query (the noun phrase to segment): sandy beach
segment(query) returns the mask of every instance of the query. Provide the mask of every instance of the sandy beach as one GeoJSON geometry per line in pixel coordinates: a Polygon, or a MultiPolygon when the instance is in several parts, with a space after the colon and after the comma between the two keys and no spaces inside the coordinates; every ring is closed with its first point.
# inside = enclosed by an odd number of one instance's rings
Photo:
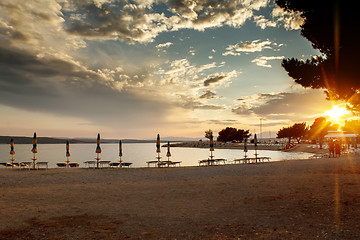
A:
{"type": "Polygon", "coordinates": [[[360,157],[350,157],[287,161],[256,164],[201,167],[120,169],[55,169],[31,171],[26,170],[0,169],[1,199],[0,239],[360,239],[360,157]]]}

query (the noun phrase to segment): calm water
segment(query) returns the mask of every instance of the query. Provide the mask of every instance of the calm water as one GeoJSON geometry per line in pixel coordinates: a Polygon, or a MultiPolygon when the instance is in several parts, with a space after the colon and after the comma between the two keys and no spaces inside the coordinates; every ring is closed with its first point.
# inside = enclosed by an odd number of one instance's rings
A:
{"type": "MultiPolygon", "coordinates": [[[[125,162],[133,162],[132,167],[147,167],[146,161],[156,160],[156,150],[155,143],[125,143],[123,146],[123,155],[122,160],[125,162]]],[[[187,148],[183,148],[173,147],[171,151],[172,156],[169,160],[176,161],[182,161],[181,166],[198,166],[198,160],[207,159],[210,153],[209,149],[187,148]]],[[[66,160],[65,153],[65,144],[39,144],[36,156],[40,161],[45,161],[49,162],[49,168],[55,168],[57,162],[63,162],[66,160]]],[[[84,167],[83,161],[92,160],[96,157],[95,149],[97,144],[70,144],[70,150],[71,156],[69,161],[79,163],[80,167],[84,167]]],[[[277,151],[259,150],[258,152],[260,157],[263,156],[271,157],[271,161],[277,161],[293,159],[303,159],[311,157],[314,154],[306,153],[292,153],[277,151]]],[[[29,144],[15,144],[15,156],[16,162],[21,161],[31,161],[33,154],[31,151],[33,145],[29,144]]],[[[226,158],[230,164],[234,159],[243,158],[244,154],[243,150],[233,149],[215,149],[214,154],[215,158],[226,158]]],[[[101,156],[102,160],[118,161],[118,144],[101,144],[102,151],[101,156]]],[[[6,144],[0,144],[0,162],[7,162],[11,157],[9,153],[10,149],[10,145],[6,144]]],[[[166,153],[168,148],[162,148],[161,156],[163,160],[167,160],[166,153]]],[[[254,151],[251,150],[246,154],[250,157],[254,157],[254,151]]]]}

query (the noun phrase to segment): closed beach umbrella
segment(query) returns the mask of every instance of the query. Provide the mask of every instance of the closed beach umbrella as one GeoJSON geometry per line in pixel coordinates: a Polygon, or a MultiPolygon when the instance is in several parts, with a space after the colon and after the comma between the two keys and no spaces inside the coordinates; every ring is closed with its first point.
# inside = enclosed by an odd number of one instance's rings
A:
{"type": "Polygon", "coordinates": [[[66,141],[66,156],[67,158],[70,157],[69,146],[69,141],[66,141]]]}
{"type": "Polygon", "coordinates": [[[255,133],[254,138],[254,145],[255,155],[254,153],[255,157],[256,160],[255,160],[257,164],[257,160],[258,152],[257,154],[258,147],[257,136],[255,133]]]}
{"type": "Polygon", "coordinates": [[[247,140],[245,137],[243,141],[244,145],[244,157],[246,158],[247,157],[246,153],[248,152],[247,145],[247,140]]]}
{"type": "Polygon", "coordinates": [[[254,138],[254,149],[257,150],[258,150],[258,144],[257,140],[257,136],[255,133],[254,138]]]}
{"type": "Polygon", "coordinates": [[[160,136],[158,133],[156,143],[156,149],[157,147],[156,152],[159,153],[161,152],[160,145],[160,136]]]}
{"type": "Polygon", "coordinates": [[[171,156],[170,149],[170,143],[168,140],[167,149],[167,155],[165,156],[170,157],[171,156]]]}
{"type": "Polygon", "coordinates": [[[38,153],[37,148],[37,136],[35,131],[32,142],[33,143],[33,147],[31,151],[35,154],[36,153],[38,153]]]}
{"type": "Polygon", "coordinates": [[[10,152],[12,164],[12,169],[14,166],[13,164],[15,160],[14,157],[15,152],[14,147],[14,141],[12,137],[10,140],[10,152]]]}
{"type": "Polygon", "coordinates": [[[158,133],[156,143],[156,150],[158,157],[157,155],[158,167],[160,167],[160,161],[161,157],[160,155],[161,151],[160,144],[160,136],[158,133]]]}
{"type": "Polygon", "coordinates": [[[120,139],[119,144],[119,154],[120,160],[119,158],[120,166],[121,168],[122,166],[122,159],[121,159],[123,155],[122,150],[122,142],[120,139]]]}
{"type": "Polygon", "coordinates": [[[213,136],[211,133],[210,138],[210,151],[214,151],[214,145],[213,136]]]}
{"type": "Polygon", "coordinates": [[[212,160],[214,156],[213,157],[214,145],[213,136],[211,133],[210,138],[210,154],[211,152],[210,156],[211,160],[212,160]]]}
{"type": "Polygon", "coordinates": [[[70,157],[69,146],[69,141],[66,141],[66,166],[67,168],[70,161],[69,158],[70,157]]]}
{"type": "Polygon", "coordinates": [[[100,135],[98,132],[97,139],[97,145],[96,149],[97,157],[96,156],[95,160],[96,158],[97,168],[99,168],[99,162],[101,158],[100,158],[99,154],[101,153],[100,142],[100,135]]]}
{"type": "Polygon", "coordinates": [[[12,137],[10,140],[10,155],[14,156],[13,155],[15,154],[14,145],[14,141],[12,137]]]}
{"type": "Polygon", "coordinates": [[[98,132],[97,139],[97,143],[96,152],[97,154],[101,153],[100,142],[100,135],[98,132]]]}
{"type": "Polygon", "coordinates": [[[119,157],[121,158],[123,156],[122,149],[122,142],[120,139],[119,144],[119,157]]]}
{"type": "Polygon", "coordinates": [[[37,152],[38,154],[37,147],[37,139],[36,132],[34,132],[33,141],[32,139],[33,146],[32,150],[31,150],[34,155],[32,159],[33,161],[33,169],[35,169],[35,161],[37,160],[36,155],[37,152]]]}

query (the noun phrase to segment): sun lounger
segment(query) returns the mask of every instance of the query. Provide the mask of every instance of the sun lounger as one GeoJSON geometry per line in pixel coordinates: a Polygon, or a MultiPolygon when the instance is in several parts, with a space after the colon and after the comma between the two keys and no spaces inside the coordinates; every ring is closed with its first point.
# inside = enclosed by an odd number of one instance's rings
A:
{"type": "Polygon", "coordinates": [[[222,162],[225,166],[227,160],[225,159],[206,159],[204,160],[200,160],[199,162],[199,166],[203,165],[204,166],[220,165],[222,162]]]}
{"type": "Polygon", "coordinates": [[[129,167],[131,167],[129,166],[133,164],[129,162],[123,162],[122,161],[121,166],[129,167]]]}
{"type": "Polygon", "coordinates": [[[99,161],[99,167],[103,168],[105,165],[105,167],[109,167],[111,162],[111,161],[106,160],[103,160],[99,161]]]}
{"type": "Polygon", "coordinates": [[[149,168],[151,164],[154,164],[155,168],[157,165],[157,167],[172,166],[176,166],[178,163],[179,167],[181,163],[180,161],[175,162],[171,161],[162,161],[152,160],[154,161],[148,161],[147,163],[149,168]]]}
{"type": "Polygon", "coordinates": [[[270,161],[271,158],[269,157],[258,157],[256,158],[249,158],[235,159],[233,160],[235,164],[236,163],[262,163],[266,161],[270,161]]]}
{"type": "Polygon", "coordinates": [[[11,167],[14,165],[12,163],[6,162],[1,162],[0,165],[7,167],[11,167]]]}
{"type": "Polygon", "coordinates": [[[89,160],[84,162],[85,166],[88,166],[90,168],[92,164],[94,168],[96,165],[96,161],[92,160],[89,160]]]}
{"type": "Polygon", "coordinates": [[[120,164],[120,162],[110,162],[109,166],[112,167],[118,167],[120,164]]]}
{"type": "Polygon", "coordinates": [[[20,165],[20,167],[26,168],[30,169],[33,163],[34,162],[21,162],[20,165]]]}
{"type": "Polygon", "coordinates": [[[36,165],[39,170],[40,168],[40,166],[44,166],[47,170],[48,168],[48,162],[36,162],[36,165]]]}
{"type": "Polygon", "coordinates": [[[56,163],[57,167],[64,168],[68,165],[65,163],[56,163]]]}
{"type": "Polygon", "coordinates": [[[79,163],[73,162],[72,162],[68,164],[70,168],[74,168],[79,167],[79,163]]]}
{"type": "Polygon", "coordinates": [[[156,167],[157,165],[159,162],[160,161],[154,160],[150,161],[148,161],[146,162],[149,168],[150,166],[150,164],[154,164],[156,167]]]}

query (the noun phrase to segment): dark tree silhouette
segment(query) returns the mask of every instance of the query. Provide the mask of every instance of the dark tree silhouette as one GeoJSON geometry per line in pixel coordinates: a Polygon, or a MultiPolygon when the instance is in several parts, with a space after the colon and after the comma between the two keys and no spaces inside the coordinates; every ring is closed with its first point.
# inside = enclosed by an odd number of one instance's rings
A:
{"type": "Polygon", "coordinates": [[[350,107],[360,111],[360,58],[357,56],[360,51],[360,44],[357,43],[360,36],[358,29],[360,18],[355,17],[358,13],[358,9],[348,1],[332,0],[276,0],[277,4],[286,11],[300,11],[305,21],[301,28],[301,35],[311,42],[314,49],[318,49],[322,53],[318,56],[305,61],[292,58],[283,60],[282,65],[295,82],[306,88],[309,87],[315,89],[324,89],[328,100],[343,100],[348,102],[350,107]]]}
{"type": "Polygon", "coordinates": [[[217,141],[225,142],[234,141],[243,141],[244,138],[248,139],[251,135],[250,133],[249,135],[249,130],[238,129],[230,127],[228,127],[226,128],[221,130],[218,134],[217,141]]]}
{"type": "Polygon", "coordinates": [[[329,121],[325,120],[327,119],[323,117],[318,117],[320,118],[316,118],[314,122],[310,127],[308,134],[308,138],[311,140],[318,140],[320,144],[320,148],[322,148],[322,142],[324,138],[324,137],[328,132],[329,131],[336,131],[339,127],[339,125],[337,124],[333,124],[329,121]]]}
{"type": "Polygon", "coordinates": [[[345,126],[342,127],[343,132],[344,131],[351,132],[355,133],[360,134],[360,121],[358,120],[347,120],[349,121],[345,121],[345,126]]]}
{"type": "Polygon", "coordinates": [[[292,139],[296,139],[299,144],[301,140],[305,135],[306,137],[308,130],[308,128],[305,122],[301,123],[296,123],[293,125],[289,127],[285,127],[279,130],[277,134],[277,138],[288,138],[290,144],[291,140],[292,139]]]}

